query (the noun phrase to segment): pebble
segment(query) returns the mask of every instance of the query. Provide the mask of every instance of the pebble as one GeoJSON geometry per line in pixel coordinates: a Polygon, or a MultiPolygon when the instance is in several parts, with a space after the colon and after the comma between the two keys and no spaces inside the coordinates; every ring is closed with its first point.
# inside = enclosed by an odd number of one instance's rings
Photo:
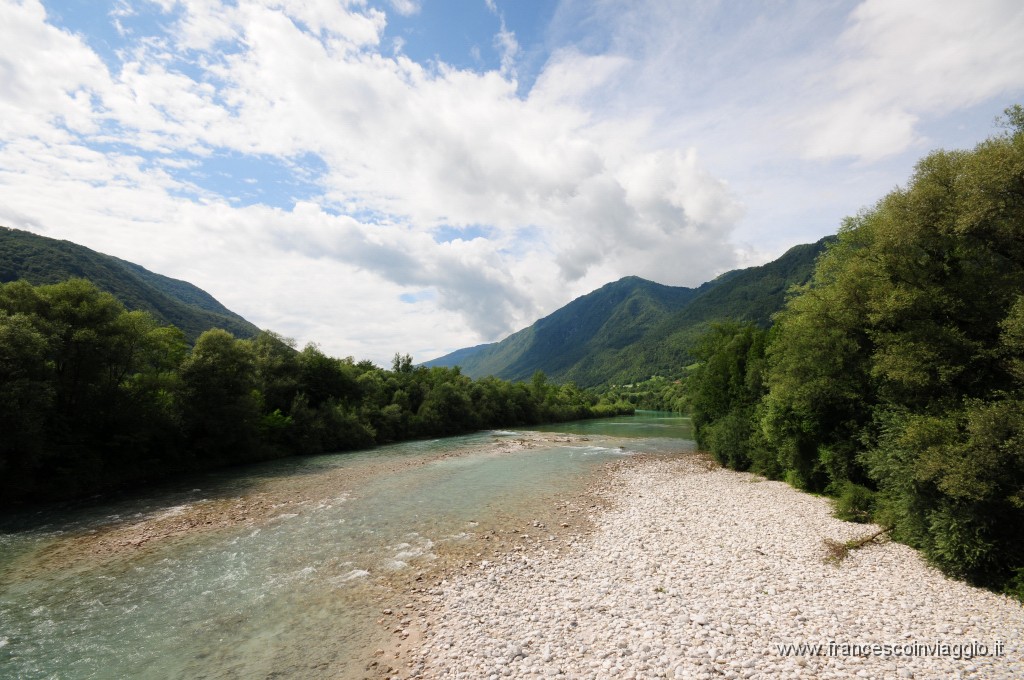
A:
{"type": "Polygon", "coordinates": [[[914,550],[896,543],[873,544],[852,553],[838,566],[825,561],[824,539],[847,541],[877,529],[834,519],[830,501],[753,475],[714,468],[693,455],[670,460],[647,460],[621,469],[601,493],[611,508],[596,516],[598,529],[558,554],[535,548],[504,556],[454,576],[433,591],[422,609],[431,617],[420,647],[409,651],[410,668],[421,678],[494,678],[560,677],[599,678],[824,677],[833,678],[1024,678],[1024,607],[1016,600],[949,579],[926,564],[914,550]],[[850,645],[970,645],[975,642],[988,647],[988,656],[849,654],[850,645]],[[783,653],[787,645],[822,645],[819,655],[783,653]],[[995,643],[1002,644],[1002,656],[994,656],[995,643]]]}

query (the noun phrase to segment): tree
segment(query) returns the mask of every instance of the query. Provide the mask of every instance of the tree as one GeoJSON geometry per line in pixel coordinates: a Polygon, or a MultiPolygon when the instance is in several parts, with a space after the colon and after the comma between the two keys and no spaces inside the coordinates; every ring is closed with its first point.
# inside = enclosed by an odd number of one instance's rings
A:
{"type": "Polygon", "coordinates": [[[474,426],[472,406],[468,393],[461,385],[446,382],[438,385],[431,389],[417,413],[425,433],[434,435],[443,434],[453,434],[469,430],[474,426]]]}
{"type": "Polygon", "coordinates": [[[410,354],[401,355],[396,353],[392,362],[392,370],[396,373],[410,373],[413,369],[413,360],[410,354]]]}
{"type": "Polygon", "coordinates": [[[298,355],[299,373],[299,391],[307,396],[310,406],[316,408],[328,399],[338,399],[353,403],[361,397],[360,388],[356,380],[361,371],[349,360],[340,360],[326,356],[315,344],[309,343],[298,355]]]}
{"type": "Polygon", "coordinates": [[[1005,109],[1002,117],[997,118],[996,122],[999,126],[1007,129],[1009,135],[1024,133],[1024,105],[1016,104],[1005,109]]]}
{"type": "Polygon", "coordinates": [[[829,246],[817,265],[811,282],[794,290],[786,307],[775,318],[772,340],[767,349],[767,392],[762,409],[761,425],[770,447],[776,452],[778,468],[798,487],[820,491],[830,488],[834,490],[848,480],[864,481],[862,466],[857,462],[858,439],[865,424],[871,420],[874,390],[869,366],[873,344],[864,326],[866,303],[878,282],[867,263],[855,258],[862,249],[865,234],[863,216],[845,221],[837,242],[829,246]]]}
{"type": "Polygon", "coordinates": [[[253,356],[256,382],[262,397],[263,407],[267,412],[282,411],[287,412],[300,387],[300,371],[298,355],[294,348],[294,341],[290,340],[270,331],[262,331],[250,341],[253,356]]]}
{"type": "Polygon", "coordinates": [[[700,360],[687,379],[687,389],[696,440],[701,447],[709,451],[723,464],[735,469],[744,470],[763,458],[760,432],[755,421],[755,412],[764,392],[764,380],[766,332],[751,324],[724,322],[715,324],[699,340],[693,354],[700,360]]]}
{"type": "Polygon", "coordinates": [[[47,452],[46,426],[53,408],[54,388],[52,379],[51,348],[50,338],[40,331],[30,315],[19,312],[12,314],[0,308],[0,431],[4,433],[0,440],[0,486],[6,494],[15,494],[15,490],[33,487],[35,470],[47,452]]]}
{"type": "Polygon", "coordinates": [[[186,437],[195,457],[224,462],[235,461],[252,456],[258,442],[258,427],[260,412],[260,397],[257,387],[254,352],[248,342],[236,340],[228,331],[213,329],[200,335],[191,353],[183,362],[180,369],[181,379],[179,402],[186,426],[186,437]]]}
{"type": "Polygon", "coordinates": [[[3,485],[12,498],[28,498],[38,493],[71,494],[140,476],[149,458],[174,436],[163,427],[173,421],[158,375],[172,369],[184,350],[180,331],[159,325],[147,312],[127,312],[119,302],[86,280],[74,279],[58,284],[34,287],[22,281],[0,286],[0,427],[4,434],[0,449],[0,467],[5,471],[3,485]]]}
{"type": "Polygon", "coordinates": [[[1021,372],[1024,302],[1024,115],[1019,105],[1006,110],[1008,132],[986,140],[971,151],[936,151],[920,161],[908,186],[890,193],[873,208],[843,225],[838,242],[820,259],[811,283],[797,293],[779,316],[769,353],[769,387],[762,424],[770,442],[783,452],[783,462],[797,484],[832,490],[845,481],[864,482],[878,489],[876,519],[894,527],[894,536],[916,546],[942,569],[982,584],[1024,583],[1024,453],[1024,383],[1021,372]]]}

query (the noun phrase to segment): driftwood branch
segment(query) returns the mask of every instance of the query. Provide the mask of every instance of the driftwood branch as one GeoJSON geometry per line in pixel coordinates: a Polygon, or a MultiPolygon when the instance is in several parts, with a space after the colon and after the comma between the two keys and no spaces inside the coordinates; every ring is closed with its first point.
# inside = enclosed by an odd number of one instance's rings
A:
{"type": "Polygon", "coordinates": [[[894,527],[890,526],[881,529],[871,534],[844,542],[840,542],[833,539],[824,539],[827,553],[826,557],[826,561],[838,564],[847,557],[852,550],[858,549],[874,541],[881,536],[892,531],[894,527]]]}

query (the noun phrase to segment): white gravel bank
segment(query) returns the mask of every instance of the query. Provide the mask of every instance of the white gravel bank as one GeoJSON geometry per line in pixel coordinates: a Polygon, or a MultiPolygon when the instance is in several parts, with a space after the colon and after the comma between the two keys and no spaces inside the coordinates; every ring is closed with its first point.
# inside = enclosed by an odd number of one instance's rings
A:
{"type": "Polygon", "coordinates": [[[401,677],[448,678],[564,677],[573,678],[702,678],[805,677],[1024,678],[1024,608],[1013,600],[948,579],[925,564],[913,550],[895,543],[873,544],[854,552],[839,566],[825,562],[824,537],[843,541],[866,534],[873,528],[839,521],[831,516],[831,502],[752,475],[711,468],[694,457],[670,461],[647,461],[616,473],[608,490],[616,505],[599,518],[600,529],[560,552],[515,553],[444,582],[423,603],[430,616],[411,626],[421,646],[403,654],[401,677]],[[840,645],[829,655],[829,641],[842,645],[970,645],[975,642],[987,645],[990,656],[961,659],[918,652],[918,656],[844,656],[840,645]],[[821,656],[784,656],[778,645],[822,644],[821,656]],[[997,641],[1003,644],[1002,656],[994,656],[997,641]]]}

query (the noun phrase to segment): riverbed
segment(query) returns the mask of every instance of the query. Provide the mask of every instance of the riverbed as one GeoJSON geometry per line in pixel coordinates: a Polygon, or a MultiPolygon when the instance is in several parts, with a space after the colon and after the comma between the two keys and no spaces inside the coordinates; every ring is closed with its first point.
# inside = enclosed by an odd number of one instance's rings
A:
{"type": "Polygon", "coordinates": [[[1019,601],[945,577],[908,546],[882,540],[872,541],[838,561],[826,541],[842,542],[877,534],[880,527],[841,521],[832,516],[832,501],[756,475],[725,470],[697,454],[667,459],[636,458],[622,461],[596,492],[610,503],[594,532],[557,551],[539,549],[468,567],[427,592],[418,606],[422,614],[406,624],[420,637],[415,648],[381,656],[396,677],[460,680],[534,678],[605,680],[665,678],[701,680],[763,678],[851,679],[884,678],[1015,680],[1024,677],[1024,609],[1019,601]]]}
{"type": "Polygon", "coordinates": [[[569,545],[585,537],[603,500],[589,492],[595,479],[617,463],[641,456],[673,457],[692,453],[689,420],[668,414],[641,413],[636,416],[551,426],[537,430],[491,431],[460,437],[404,443],[361,452],[284,460],[182,479],[147,493],[50,508],[0,520],[0,668],[13,678],[325,677],[362,678],[381,672],[373,660],[399,643],[384,612],[415,611],[418,599],[452,570],[514,552],[569,545]]]}

